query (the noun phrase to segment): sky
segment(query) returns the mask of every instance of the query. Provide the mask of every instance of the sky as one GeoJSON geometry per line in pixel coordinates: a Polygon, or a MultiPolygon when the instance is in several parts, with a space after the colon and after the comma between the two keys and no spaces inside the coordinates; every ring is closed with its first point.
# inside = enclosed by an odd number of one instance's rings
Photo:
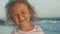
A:
{"type": "MultiPolygon", "coordinates": [[[[30,6],[34,7],[35,12],[38,17],[60,17],[60,0],[28,0],[28,2],[32,5],[30,6]]],[[[6,13],[5,6],[7,2],[8,4],[8,0],[0,0],[0,18],[6,18],[6,13]]]]}

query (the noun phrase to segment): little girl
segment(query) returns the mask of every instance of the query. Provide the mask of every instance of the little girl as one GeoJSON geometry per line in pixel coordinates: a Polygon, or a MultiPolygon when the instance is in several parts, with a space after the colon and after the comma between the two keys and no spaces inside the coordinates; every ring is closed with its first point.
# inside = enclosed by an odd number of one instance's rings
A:
{"type": "Polygon", "coordinates": [[[13,31],[12,34],[44,34],[43,30],[39,27],[35,25],[33,25],[32,26],[31,21],[33,21],[35,17],[34,14],[35,14],[34,11],[31,6],[28,2],[27,0],[17,0],[9,2],[6,6],[8,18],[9,18],[17,25],[13,31]]]}

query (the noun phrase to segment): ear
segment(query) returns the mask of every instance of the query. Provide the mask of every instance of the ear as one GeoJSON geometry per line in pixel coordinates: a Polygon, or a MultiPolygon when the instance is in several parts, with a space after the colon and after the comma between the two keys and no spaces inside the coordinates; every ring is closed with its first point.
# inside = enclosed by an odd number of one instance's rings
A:
{"type": "Polygon", "coordinates": [[[30,17],[32,17],[32,13],[30,11],[30,17]]]}

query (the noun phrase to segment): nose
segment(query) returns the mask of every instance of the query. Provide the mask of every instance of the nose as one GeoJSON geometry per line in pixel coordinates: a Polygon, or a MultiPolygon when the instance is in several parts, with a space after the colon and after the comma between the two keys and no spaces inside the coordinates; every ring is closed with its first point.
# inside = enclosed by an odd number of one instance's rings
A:
{"type": "Polygon", "coordinates": [[[18,19],[23,20],[24,20],[24,16],[20,13],[18,15],[18,19]]]}

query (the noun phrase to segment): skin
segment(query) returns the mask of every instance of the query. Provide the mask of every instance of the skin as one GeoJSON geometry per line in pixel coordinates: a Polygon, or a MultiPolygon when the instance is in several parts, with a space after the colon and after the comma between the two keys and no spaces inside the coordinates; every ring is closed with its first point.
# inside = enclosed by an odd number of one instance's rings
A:
{"type": "Polygon", "coordinates": [[[12,11],[11,12],[12,16],[12,20],[17,24],[18,27],[19,25],[20,30],[25,31],[31,31],[34,27],[30,22],[31,13],[29,11],[26,5],[22,3],[17,3],[13,6],[15,7],[12,7],[12,11]]]}

